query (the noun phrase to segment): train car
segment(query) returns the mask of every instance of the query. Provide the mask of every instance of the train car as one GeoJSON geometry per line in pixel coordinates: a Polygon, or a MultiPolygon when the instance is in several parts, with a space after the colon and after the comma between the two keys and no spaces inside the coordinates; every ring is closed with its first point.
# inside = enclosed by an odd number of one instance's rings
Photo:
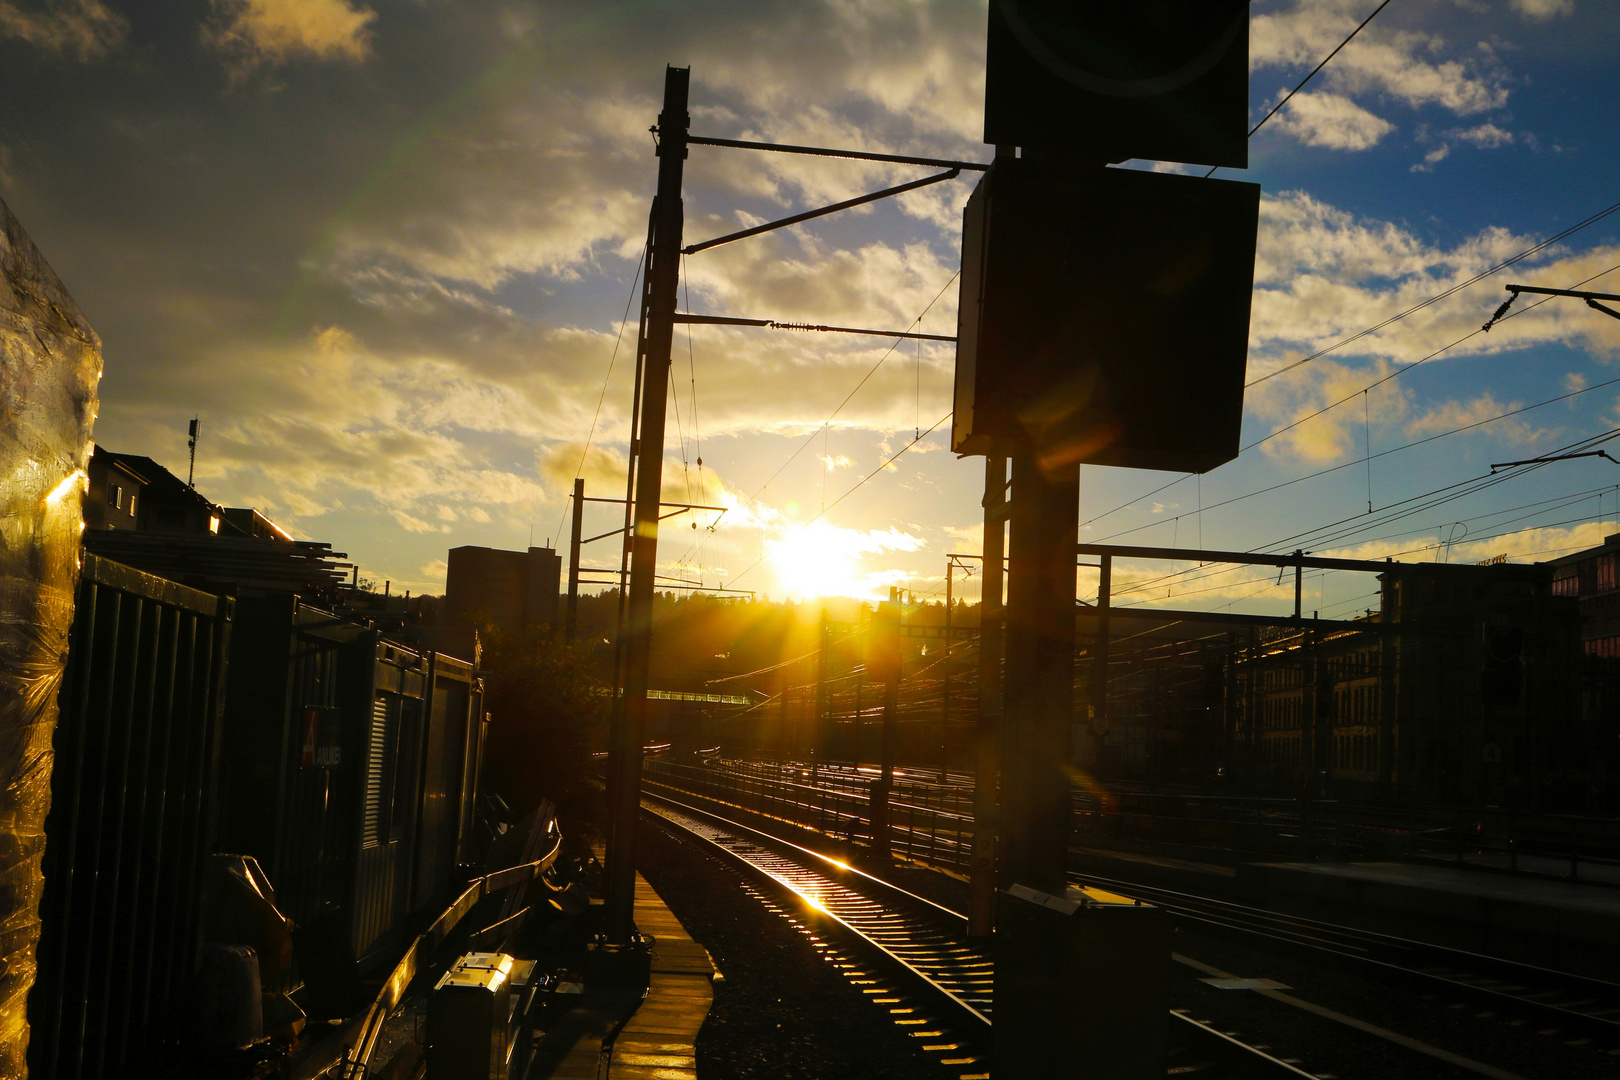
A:
{"type": "MultiPolygon", "coordinates": [[[[208,894],[215,852],[253,857],[268,877],[276,905],[294,927],[318,927],[322,954],[357,975],[391,964],[425,914],[437,914],[483,850],[474,829],[488,719],[476,664],[388,639],[370,626],[306,604],[291,593],[226,598],[86,554],[55,736],[51,815],[47,822],[39,975],[29,999],[32,1069],[62,1079],[136,1075],[154,1047],[182,1045],[197,1035],[193,980],[202,947],[218,922],[208,894]]],[[[295,993],[304,973],[281,963],[282,982],[264,990],[295,993]]]]}
{"type": "Polygon", "coordinates": [[[485,723],[481,683],[471,663],[387,640],[374,630],[300,602],[294,595],[239,600],[223,744],[224,823],[218,849],[256,857],[271,878],[282,913],[299,925],[335,917],[362,970],[382,962],[401,943],[409,916],[446,896],[469,853],[485,723]]]}

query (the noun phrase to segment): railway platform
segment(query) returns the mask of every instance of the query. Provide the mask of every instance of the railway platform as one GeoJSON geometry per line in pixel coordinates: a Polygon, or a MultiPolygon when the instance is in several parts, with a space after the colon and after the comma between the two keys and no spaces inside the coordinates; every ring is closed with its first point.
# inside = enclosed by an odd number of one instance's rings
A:
{"type": "Polygon", "coordinates": [[[720,975],[706,950],[692,938],[656,892],[638,872],[633,916],[638,932],[655,938],[647,996],[587,994],[541,1041],[528,1074],[529,1080],[696,1080],[695,1042],[713,999],[712,981],[720,975]]]}

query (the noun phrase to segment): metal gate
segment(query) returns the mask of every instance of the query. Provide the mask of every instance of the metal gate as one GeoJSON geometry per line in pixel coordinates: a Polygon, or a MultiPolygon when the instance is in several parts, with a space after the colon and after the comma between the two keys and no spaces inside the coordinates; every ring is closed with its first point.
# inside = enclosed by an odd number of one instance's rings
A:
{"type": "Polygon", "coordinates": [[[31,1072],[56,1080],[123,1075],[142,1046],[174,1035],[199,943],[199,877],[214,834],[213,794],[219,747],[219,729],[233,602],[87,554],[84,561],[56,732],[51,812],[47,820],[38,976],[29,999],[31,1072]]]}

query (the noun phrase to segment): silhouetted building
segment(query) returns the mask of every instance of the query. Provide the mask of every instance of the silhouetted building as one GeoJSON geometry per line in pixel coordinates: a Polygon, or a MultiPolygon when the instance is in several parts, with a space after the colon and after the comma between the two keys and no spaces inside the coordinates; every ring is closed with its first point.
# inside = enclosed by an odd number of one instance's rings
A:
{"type": "Polygon", "coordinates": [[[1578,616],[1571,601],[1554,593],[1552,568],[1546,564],[1460,565],[1403,565],[1382,575],[1382,612],[1366,620],[1369,631],[1325,635],[1278,626],[1246,640],[1228,656],[1226,711],[1229,754],[1239,776],[1285,793],[1307,782],[1320,793],[1420,803],[1523,805],[1553,801],[1548,790],[1571,765],[1575,748],[1585,742],[1580,706],[1578,616]]]}
{"type": "Polygon", "coordinates": [[[295,593],[307,601],[333,605],[347,590],[350,565],[326,543],[297,540],[256,509],[220,507],[149,457],[115,453],[96,446],[88,468],[89,489],[85,502],[86,531],[82,539],[86,551],[206,591],[237,596],[280,592],[295,593]]]}
{"type": "Polygon", "coordinates": [[[473,546],[465,546],[449,550],[443,621],[450,626],[481,626],[509,634],[551,625],[556,621],[562,560],[554,549],[530,547],[524,552],[473,546]]]}
{"type": "Polygon", "coordinates": [[[128,529],[176,534],[218,535],[225,512],[149,457],[111,452],[96,445],[89,466],[89,491],[84,505],[87,529],[128,529]]]}

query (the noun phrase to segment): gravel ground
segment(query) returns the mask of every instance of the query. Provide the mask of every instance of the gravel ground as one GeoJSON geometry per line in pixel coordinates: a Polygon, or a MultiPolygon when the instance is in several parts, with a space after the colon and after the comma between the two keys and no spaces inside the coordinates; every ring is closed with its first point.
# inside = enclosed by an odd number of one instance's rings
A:
{"type": "Polygon", "coordinates": [[[962,1071],[944,1067],[892,1024],[885,1010],[868,1002],[824,955],[826,948],[815,935],[744,888],[736,872],[693,842],[681,840],[661,827],[647,828],[638,849],[639,869],[692,936],[709,950],[724,978],[716,983],[714,1004],[697,1040],[698,1071],[707,1080],[738,1078],[859,1078],[863,1080],[942,1079],[962,1071]]]}
{"type": "MultiPolygon", "coordinates": [[[[1380,982],[1287,952],[1258,948],[1188,928],[1177,934],[1177,951],[1242,978],[1272,978],[1290,987],[1287,993],[1429,1044],[1534,1080],[1595,1080],[1620,1075],[1620,1041],[1585,1040],[1538,1022],[1532,1015],[1505,1008],[1496,1011],[1470,998],[1428,993],[1380,982]]],[[[1198,981],[1201,975],[1178,964],[1172,984],[1175,1005],[1240,1033],[1248,1041],[1268,1042],[1280,1056],[1300,1057],[1309,1071],[1330,1071],[1344,1077],[1437,1078],[1478,1075],[1250,992],[1214,989],[1198,981]]]]}

